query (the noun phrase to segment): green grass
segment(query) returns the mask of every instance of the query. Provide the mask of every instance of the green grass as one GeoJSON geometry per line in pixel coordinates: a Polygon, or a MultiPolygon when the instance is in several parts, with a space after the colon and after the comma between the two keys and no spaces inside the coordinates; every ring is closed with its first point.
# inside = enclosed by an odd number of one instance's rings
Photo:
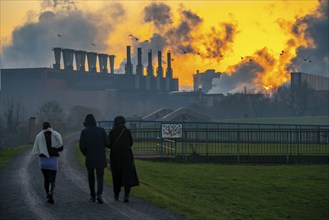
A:
{"type": "Polygon", "coordinates": [[[13,148],[1,149],[0,152],[0,170],[15,156],[21,152],[29,147],[31,147],[31,145],[24,145],[17,147],[13,148]]]}
{"type": "MultiPolygon", "coordinates": [[[[147,200],[162,207],[194,220],[201,219],[207,220],[216,219],[222,220],[243,219],[261,220],[266,219],[327,220],[329,215],[329,184],[328,165],[257,165],[232,165],[210,164],[198,164],[167,162],[156,162],[136,160],[136,165],[141,185],[132,189],[132,194],[141,199],[147,200]]],[[[105,183],[112,186],[110,171],[106,168],[105,175],[105,183]]],[[[77,153],[80,163],[84,164],[84,158],[77,149],[77,153]]]]}

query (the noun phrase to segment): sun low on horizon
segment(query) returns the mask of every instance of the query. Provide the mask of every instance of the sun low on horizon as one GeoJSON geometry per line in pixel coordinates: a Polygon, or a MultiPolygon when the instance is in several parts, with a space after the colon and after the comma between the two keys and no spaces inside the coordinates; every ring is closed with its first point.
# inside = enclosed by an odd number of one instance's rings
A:
{"type": "MultiPolygon", "coordinates": [[[[310,15],[321,17],[318,11],[323,1],[286,0],[276,1],[157,1],[45,1],[1,1],[1,67],[6,68],[48,66],[52,64],[51,48],[56,46],[86,50],[92,50],[98,53],[116,54],[115,68],[122,73],[126,55],[126,46],[130,45],[132,49],[132,56],[136,55],[137,47],[142,47],[144,56],[147,50],[161,50],[165,61],[165,55],[169,50],[172,55],[173,76],[179,79],[180,87],[193,87],[193,76],[198,69],[201,73],[211,68],[228,76],[240,75],[245,72],[251,76],[247,83],[241,81],[240,86],[251,85],[267,88],[280,86],[289,80],[290,71],[304,71],[294,67],[293,63],[298,61],[298,47],[313,48],[317,46],[309,36],[303,35],[303,30],[309,27],[304,23],[296,24],[306,16],[310,15]],[[33,50],[36,55],[20,61],[25,56],[33,50]],[[34,45],[34,50],[25,48],[34,45]]],[[[145,68],[148,60],[144,59],[143,64],[145,68]]],[[[327,56],[324,62],[328,62],[327,56]]],[[[152,63],[156,66],[157,62],[152,63]]]]}

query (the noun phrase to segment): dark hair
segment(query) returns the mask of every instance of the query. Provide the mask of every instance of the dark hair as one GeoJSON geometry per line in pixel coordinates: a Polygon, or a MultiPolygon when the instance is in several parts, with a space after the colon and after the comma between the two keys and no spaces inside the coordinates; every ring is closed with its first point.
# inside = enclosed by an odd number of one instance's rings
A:
{"type": "Polygon", "coordinates": [[[92,126],[96,126],[96,121],[93,115],[92,114],[88,114],[85,118],[85,121],[83,123],[85,127],[92,126]]]}
{"type": "Polygon", "coordinates": [[[43,130],[45,130],[49,128],[51,128],[51,124],[48,122],[43,122],[42,126],[43,130]]]}
{"type": "Polygon", "coordinates": [[[126,120],[125,119],[123,116],[116,116],[114,120],[114,127],[122,125],[125,125],[126,120]]]}

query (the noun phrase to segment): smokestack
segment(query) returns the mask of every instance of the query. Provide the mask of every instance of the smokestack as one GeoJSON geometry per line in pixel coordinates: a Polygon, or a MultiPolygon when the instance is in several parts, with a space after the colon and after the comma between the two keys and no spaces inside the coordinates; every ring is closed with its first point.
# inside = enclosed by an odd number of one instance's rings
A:
{"type": "Polygon", "coordinates": [[[127,46],[127,63],[125,65],[125,74],[132,75],[133,75],[133,66],[131,62],[131,53],[130,46],[127,46]]]}
{"type": "Polygon", "coordinates": [[[65,71],[66,69],[69,70],[73,70],[73,58],[74,50],[70,49],[64,49],[62,50],[63,54],[64,66],[65,71]]]}
{"type": "Polygon", "coordinates": [[[86,51],[78,50],[75,51],[76,68],[77,71],[85,71],[85,61],[86,51]]]}
{"type": "Polygon", "coordinates": [[[106,73],[108,72],[107,65],[108,55],[106,54],[98,54],[99,61],[100,71],[101,72],[106,73]]]}
{"type": "Polygon", "coordinates": [[[96,65],[97,53],[91,52],[87,52],[88,66],[89,72],[96,72],[96,65]]]}
{"type": "Polygon", "coordinates": [[[143,71],[142,58],[142,51],[140,47],[137,48],[138,56],[138,62],[136,68],[136,75],[142,76],[143,75],[143,71]]]}
{"type": "Polygon", "coordinates": [[[172,78],[173,76],[173,71],[171,67],[171,55],[170,51],[168,51],[167,56],[167,67],[166,74],[166,78],[172,78]]]}
{"type": "Polygon", "coordinates": [[[160,51],[158,51],[158,64],[157,73],[157,77],[163,77],[163,73],[162,60],[162,52],[160,51]]]}
{"type": "Polygon", "coordinates": [[[147,74],[149,76],[154,76],[154,69],[152,63],[152,51],[151,48],[148,52],[148,59],[147,74]]]}
{"type": "Polygon", "coordinates": [[[110,69],[110,73],[113,74],[114,74],[114,63],[115,55],[109,55],[110,69]]]}
{"type": "Polygon", "coordinates": [[[54,53],[55,57],[55,64],[53,64],[53,68],[56,69],[60,69],[61,52],[63,50],[60,48],[53,48],[54,53]]]}

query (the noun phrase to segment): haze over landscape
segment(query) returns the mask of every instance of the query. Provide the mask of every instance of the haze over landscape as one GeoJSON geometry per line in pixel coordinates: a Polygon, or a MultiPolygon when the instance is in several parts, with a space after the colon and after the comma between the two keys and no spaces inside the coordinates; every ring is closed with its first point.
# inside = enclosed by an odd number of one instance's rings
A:
{"type": "Polygon", "coordinates": [[[131,44],[133,64],[136,65],[137,47],[142,47],[144,67],[147,61],[147,50],[171,51],[173,60],[174,77],[179,78],[180,90],[193,87],[193,74],[198,70],[214,69],[223,73],[220,80],[214,80],[211,93],[222,93],[240,91],[245,87],[258,91],[279,86],[289,82],[291,71],[301,71],[328,77],[328,1],[166,1],[73,1],[69,0],[59,1],[43,0],[45,1],[28,1],[23,3],[18,1],[1,1],[1,68],[50,67],[54,62],[51,48],[56,47],[69,48],[116,55],[115,67],[117,72],[123,73],[126,54],[125,47],[131,44]]]}

